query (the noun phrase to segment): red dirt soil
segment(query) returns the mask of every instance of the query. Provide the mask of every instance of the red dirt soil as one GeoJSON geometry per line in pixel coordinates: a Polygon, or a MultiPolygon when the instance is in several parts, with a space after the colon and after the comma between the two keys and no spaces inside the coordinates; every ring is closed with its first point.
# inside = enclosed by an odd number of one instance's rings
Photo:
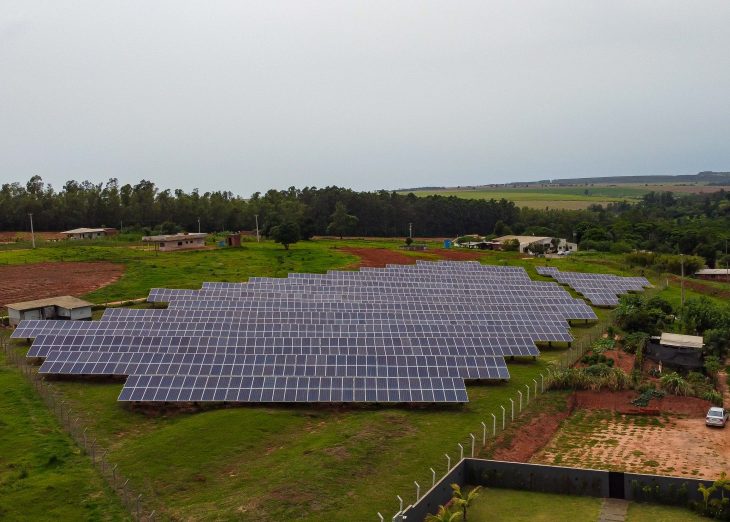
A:
{"type": "MultiPolygon", "coordinates": [[[[513,462],[528,462],[532,456],[549,442],[558,430],[562,422],[572,414],[576,404],[575,395],[569,395],[566,411],[542,413],[534,418],[528,423],[520,427],[515,433],[507,447],[498,447],[495,451],[492,459],[513,462]]],[[[504,436],[500,436],[495,443],[499,446],[503,442],[504,436]]]]}
{"type": "Polygon", "coordinates": [[[475,252],[456,251],[447,249],[435,249],[422,252],[417,252],[416,255],[407,255],[391,249],[383,248],[367,248],[341,247],[340,250],[356,256],[360,258],[360,262],[350,266],[354,268],[367,267],[380,268],[384,267],[388,264],[414,264],[418,258],[418,254],[425,254],[421,259],[429,259],[429,256],[436,256],[440,259],[463,261],[480,259],[480,254],[475,252]]]}
{"type": "MultiPolygon", "coordinates": [[[[31,240],[31,232],[9,231],[0,231],[0,243],[9,243],[16,242],[16,240],[29,241],[31,240]]],[[[40,232],[36,231],[34,235],[38,239],[48,240],[53,239],[58,240],[65,239],[65,236],[57,232],[40,232]]]]}
{"type": "MultiPolygon", "coordinates": [[[[619,413],[632,414],[638,413],[639,409],[632,405],[630,401],[639,395],[636,391],[621,391],[617,392],[599,391],[578,391],[575,393],[576,399],[576,407],[588,409],[598,409],[611,410],[619,413]]],[[[661,399],[651,399],[647,409],[657,412],[684,415],[703,418],[711,405],[710,402],[698,398],[668,395],[661,399]]]]}
{"type": "Polygon", "coordinates": [[[0,266],[0,306],[11,303],[64,295],[80,296],[112,283],[122,276],[124,269],[124,265],[110,262],[47,262],[32,264],[0,266]]]}
{"type": "Polygon", "coordinates": [[[360,261],[352,266],[355,268],[366,267],[381,268],[388,264],[415,264],[417,258],[408,256],[393,250],[381,248],[365,248],[343,247],[340,250],[359,257],[360,261]]]}

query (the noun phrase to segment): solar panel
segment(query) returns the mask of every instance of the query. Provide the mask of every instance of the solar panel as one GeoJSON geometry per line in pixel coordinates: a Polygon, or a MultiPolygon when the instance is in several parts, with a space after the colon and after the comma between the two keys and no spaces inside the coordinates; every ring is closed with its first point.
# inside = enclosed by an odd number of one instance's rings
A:
{"type": "Polygon", "coordinates": [[[553,267],[536,267],[537,272],[542,275],[551,277],[573,289],[596,306],[612,307],[618,305],[620,295],[630,292],[640,292],[651,285],[645,277],[624,277],[607,274],[602,274],[571,272],[565,272],[553,267]]]}
{"type": "Polygon", "coordinates": [[[35,339],[27,355],[44,359],[39,372],[50,375],[107,375],[128,376],[119,401],[170,402],[207,401],[259,402],[467,402],[465,379],[509,379],[506,356],[538,356],[536,342],[571,341],[567,319],[595,319],[595,314],[582,300],[574,299],[556,283],[534,282],[521,267],[488,266],[473,262],[419,262],[415,265],[322,274],[290,274],[288,278],[253,278],[247,283],[204,283],[200,290],[152,289],[148,301],[170,303],[167,309],[108,309],[99,322],[22,321],[12,337],[35,339]]]}

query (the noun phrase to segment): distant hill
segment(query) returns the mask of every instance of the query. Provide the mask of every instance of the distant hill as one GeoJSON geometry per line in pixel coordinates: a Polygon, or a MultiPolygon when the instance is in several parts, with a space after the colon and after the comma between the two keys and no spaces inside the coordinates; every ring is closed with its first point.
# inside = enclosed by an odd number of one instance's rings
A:
{"type": "MultiPolygon", "coordinates": [[[[720,172],[704,171],[696,174],[686,175],[651,175],[629,176],[591,177],[580,178],[548,179],[536,181],[526,181],[498,184],[459,186],[460,189],[501,188],[540,186],[548,185],[557,186],[598,185],[631,184],[701,184],[717,186],[722,185],[730,185],[730,172],[720,172]]],[[[447,187],[419,187],[398,189],[399,192],[409,191],[438,190],[444,190],[458,187],[447,187]]]]}

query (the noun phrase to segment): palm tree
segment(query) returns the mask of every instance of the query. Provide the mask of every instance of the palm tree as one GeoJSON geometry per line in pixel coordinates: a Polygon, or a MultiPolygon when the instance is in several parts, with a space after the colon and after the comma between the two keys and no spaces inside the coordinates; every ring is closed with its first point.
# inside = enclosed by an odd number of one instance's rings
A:
{"type": "Polygon", "coordinates": [[[458,511],[452,512],[444,506],[440,505],[438,511],[436,515],[431,514],[426,517],[426,522],[457,522],[462,518],[462,513],[458,511]]]}
{"type": "Polygon", "coordinates": [[[482,486],[476,486],[467,493],[463,493],[459,484],[454,483],[451,486],[453,490],[453,495],[452,499],[455,505],[460,506],[463,512],[463,521],[467,522],[467,509],[478,496],[482,486]]]}

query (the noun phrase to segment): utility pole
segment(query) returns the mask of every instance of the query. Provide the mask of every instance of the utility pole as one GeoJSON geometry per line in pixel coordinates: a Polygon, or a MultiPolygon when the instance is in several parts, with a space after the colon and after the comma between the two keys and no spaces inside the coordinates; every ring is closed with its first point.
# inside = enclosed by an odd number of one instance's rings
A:
{"type": "Polygon", "coordinates": [[[409,236],[412,240],[413,235],[412,230],[412,223],[409,223],[409,236]]]}
{"type": "Polygon", "coordinates": [[[201,233],[201,222],[200,217],[197,218],[198,224],[198,233],[201,233]]]}
{"type": "Polygon", "coordinates": [[[30,223],[32,242],[32,248],[36,248],[34,233],[33,220],[33,214],[29,212],[30,223]]]}
{"type": "Polygon", "coordinates": [[[258,214],[255,214],[256,232],[257,242],[260,242],[259,228],[258,221],[258,214]]]}
{"type": "Polygon", "coordinates": [[[680,254],[681,270],[681,308],[683,311],[685,298],[684,287],[684,261],[683,254],[680,254]]]}

